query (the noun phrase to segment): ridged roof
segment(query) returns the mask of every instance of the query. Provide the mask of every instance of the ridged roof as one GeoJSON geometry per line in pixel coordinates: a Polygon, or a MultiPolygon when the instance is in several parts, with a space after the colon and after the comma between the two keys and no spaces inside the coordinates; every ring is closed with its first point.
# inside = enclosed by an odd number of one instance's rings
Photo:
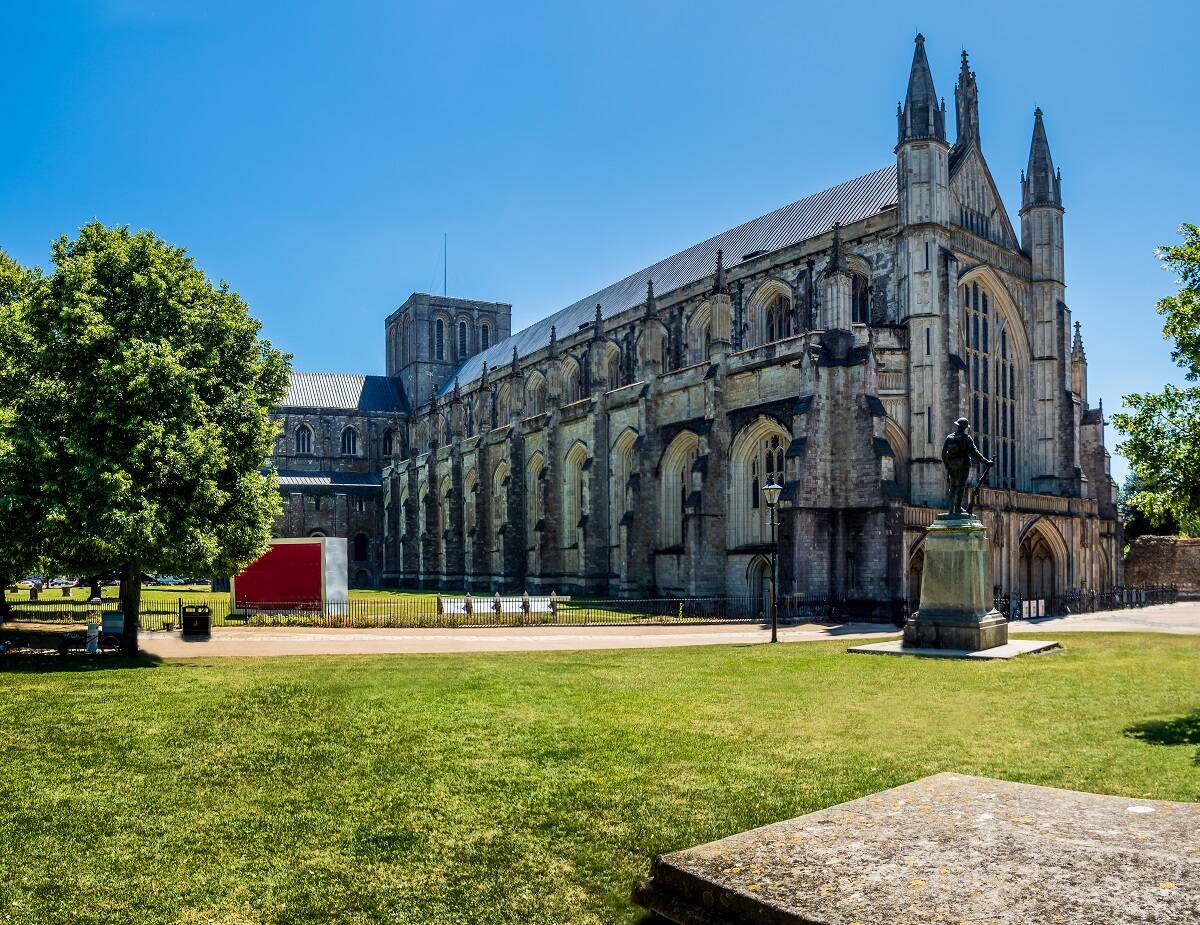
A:
{"type": "Polygon", "coordinates": [[[288,391],[280,407],[288,407],[385,412],[408,412],[407,402],[397,382],[386,376],[331,373],[292,372],[288,391]]]}
{"type": "Polygon", "coordinates": [[[382,478],[380,474],[369,473],[299,470],[290,470],[282,469],[277,471],[280,487],[378,487],[382,485],[382,478]]]}
{"type": "Polygon", "coordinates": [[[860,221],[898,203],[897,167],[893,164],[805,198],[736,227],[637,272],[541,320],[463,362],[438,391],[443,395],[450,393],[456,378],[464,388],[480,376],[485,359],[490,369],[510,365],[514,345],[522,358],[550,344],[550,327],[554,326],[560,339],[576,332],[580,326],[594,320],[596,304],[600,304],[603,317],[609,319],[645,301],[647,280],[652,278],[656,294],[663,295],[715,273],[717,250],[724,251],[726,267],[735,266],[747,253],[773,251],[828,232],[835,222],[845,225],[860,221]]]}

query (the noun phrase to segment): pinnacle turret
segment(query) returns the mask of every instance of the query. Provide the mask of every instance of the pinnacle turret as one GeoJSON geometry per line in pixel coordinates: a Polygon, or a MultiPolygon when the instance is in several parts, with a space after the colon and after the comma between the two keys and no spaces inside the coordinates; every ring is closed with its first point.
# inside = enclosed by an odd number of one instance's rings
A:
{"type": "Polygon", "coordinates": [[[1035,120],[1027,168],[1022,178],[1022,210],[1041,205],[1061,206],[1061,175],[1056,173],[1050,151],[1043,121],[1043,112],[1039,108],[1035,110],[1035,120]]]}
{"type": "Polygon", "coordinates": [[[934,139],[945,142],[945,103],[939,103],[934,87],[931,72],[924,48],[924,37],[919,32],[915,40],[915,48],[905,102],[898,112],[898,145],[917,139],[934,139]]]}
{"type": "Polygon", "coordinates": [[[968,53],[963,49],[959,78],[955,88],[956,116],[956,146],[962,147],[974,140],[977,147],[980,145],[980,134],[978,100],[978,92],[975,74],[969,67],[968,53]]]}

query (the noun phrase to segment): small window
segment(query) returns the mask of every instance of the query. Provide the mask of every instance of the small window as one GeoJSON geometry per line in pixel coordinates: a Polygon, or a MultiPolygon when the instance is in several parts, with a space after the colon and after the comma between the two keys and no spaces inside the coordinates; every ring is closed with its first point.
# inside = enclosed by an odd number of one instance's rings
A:
{"type": "Polygon", "coordinates": [[[382,444],[382,453],[386,456],[391,456],[394,452],[394,442],[393,433],[390,429],[384,432],[382,444]]]}
{"type": "Polygon", "coordinates": [[[437,360],[444,360],[444,342],[445,336],[444,323],[442,319],[437,319],[435,323],[435,356],[437,360]]]}
{"type": "Polygon", "coordinates": [[[867,278],[860,274],[854,274],[852,284],[852,322],[865,324],[869,323],[869,286],[867,278]]]}
{"type": "Polygon", "coordinates": [[[314,496],[313,501],[313,506],[314,510],[321,510],[321,496],[314,496]]]}
{"type": "Polygon", "coordinates": [[[458,322],[458,352],[459,358],[465,357],[468,352],[468,338],[467,325],[465,321],[458,322]]]}
{"type": "Polygon", "coordinates": [[[358,513],[365,513],[366,509],[366,499],[361,497],[355,497],[355,511],[358,513]]]}
{"type": "Polygon", "coordinates": [[[359,451],[358,448],[357,431],[352,427],[346,427],[341,434],[341,453],[345,455],[357,456],[359,451]]]}
{"type": "Polygon", "coordinates": [[[312,455],[312,429],[306,424],[302,424],[295,430],[295,436],[296,454],[301,455],[312,455]]]}
{"type": "Polygon", "coordinates": [[[490,327],[486,322],[482,324],[480,332],[480,350],[487,350],[490,345],[490,327]]]}

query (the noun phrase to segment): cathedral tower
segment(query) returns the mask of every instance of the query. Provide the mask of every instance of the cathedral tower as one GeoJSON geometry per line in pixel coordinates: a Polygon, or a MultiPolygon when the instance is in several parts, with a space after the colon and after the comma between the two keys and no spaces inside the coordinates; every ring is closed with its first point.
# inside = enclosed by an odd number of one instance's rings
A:
{"type": "Polygon", "coordinates": [[[933,502],[944,494],[944,478],[939,457],[941,438],[958,415],[958,370],[947,361],[953,341],[948,318],[949,303],[957,287],[948,283],[948,268],[942,253],[948,253],[950,230],[949,148],[945,131],[945,106],[937,99],[922,35],[917,35],[905,101],[898,111],[898,285],[901,317],[908,323],[912,348],[909,355],[911,392],[910,427],[913,447],[911,477],[913,500],[933,502]]]}
{"type": "Polygon", "coordinates": [[[1054,169],[1041,109],[1036,110],[1027,167],[1022,177],[1022,207],[1020,212],[1022,248],[1031,260],[1031,330],[1036,408],[1058,408],[1058,414],[1033,416],[1038,430],[1031,447],[1031,473],[1035,490],[1072,495],[1081,493],[1078,443],[1072,437],[1077,410],[1066,406],[1066,397],[1073,392],[1070,352],[1071,319],[1065,301],[1061,175],[1054,169]]]}

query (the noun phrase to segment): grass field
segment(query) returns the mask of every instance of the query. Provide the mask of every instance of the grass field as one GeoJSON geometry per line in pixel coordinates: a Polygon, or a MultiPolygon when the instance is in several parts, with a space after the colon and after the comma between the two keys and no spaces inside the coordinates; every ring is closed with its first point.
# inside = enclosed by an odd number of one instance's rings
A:
{"type": "Polygon", "coordinates": [[[43,923],[399,923],[429,925],[634,922],[628,892],[654,854],[699,843],[946,770],[1144,798],[1200,800],[1199,641],[1195,637],[1073,634],[1065,652],[1002,663],[942,662],[848,656],[839,643],[545,654],[200,660],[3,674],[0,719],[0,922],[43,923]]]}
{"type": "MultiPolygon", "coordinates": [[[[147,586],[142,589],[143,599],[148,602],[167,600],[173,603],[181,598],[187,603],[225,604],[231,599],[228,592],[213,592],[206,586],[147,586]]],[[[434,601],[437,594],[419,591],[350,589],[349,594],[350,600],[411,601],[434,601]]],[[[40,594],[39,601],[57,602],[66,600],[84,601],[88,599],[89,591],[87,587],[70,588],[70,596],[64,597],[58,588],[43,590],[40,594]]],[[[29,591],[22,589],[15,592],[6,592],[5,596],[10,603],[29,601],[29,591]]],[[[114,585],[102,587],[102,598],[107,601],[117,599],[119,588],[114,585]]]]}

